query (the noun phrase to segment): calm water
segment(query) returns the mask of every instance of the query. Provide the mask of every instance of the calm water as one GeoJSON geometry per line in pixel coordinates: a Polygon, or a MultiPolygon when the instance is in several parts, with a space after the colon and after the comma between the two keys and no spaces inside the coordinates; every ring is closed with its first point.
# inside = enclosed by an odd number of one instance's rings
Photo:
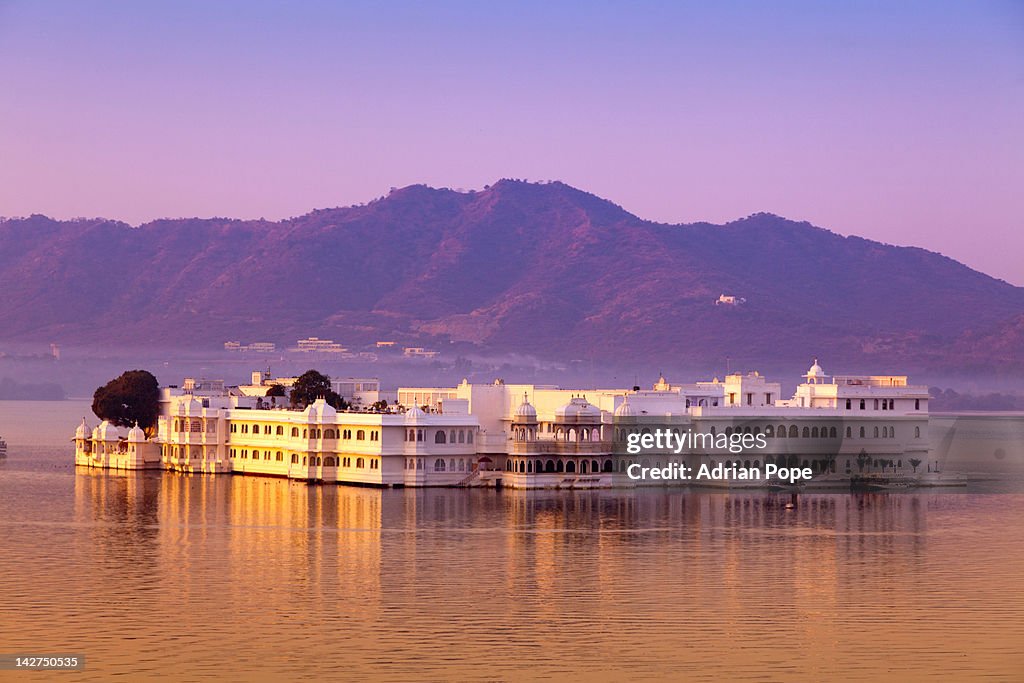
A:
{"type": "MultiPolygon", "coordinates": [[[[458,680],[553,679],[820,680],[838,675],[850,680],[1024,680],[1024,494],[943,493],[803,496],[796,511],[782,508],[788,497],[768,494],[689,493],[680,491],[524,492],[477,490],[379,490],[332,486],[314,487],[279,480],[152,473],[122,476],[73,469],[64,431],[53,434],[52,445],[19,446],[7,427],[12,450],[0,473],[0,652],[73,652],[87,655],[86,672],[60,675],[66,680],[149,679],[207,680],[312,679],[458,680]]],[[[49,444],[47,435],[20,422],[17,429],[49,444]]],[[[44,681],[46,673],[5,674],[13,678],[44,681]]]]}

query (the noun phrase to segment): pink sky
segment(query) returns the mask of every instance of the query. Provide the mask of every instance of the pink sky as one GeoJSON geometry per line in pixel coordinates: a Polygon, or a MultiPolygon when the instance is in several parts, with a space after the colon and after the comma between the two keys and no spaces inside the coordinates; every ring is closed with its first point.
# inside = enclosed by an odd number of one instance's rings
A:
{"type": "Polygon", "coordinates": [[[0,215],[105,216],[137,223],[158,217],[211,216],[282,218],[318,208],[363,202],[410,183],[477,189],[501,177],[558,179],[612,200],[642,217],[667,222],[726,221],[764,210],[841,232],[936,250],[1017,285],[1024,283],[1024,5],[1013,2],[844,3],[842,10],[821,2],[608,4],[338,3],[100,3],[0,2],[0,215]]]}

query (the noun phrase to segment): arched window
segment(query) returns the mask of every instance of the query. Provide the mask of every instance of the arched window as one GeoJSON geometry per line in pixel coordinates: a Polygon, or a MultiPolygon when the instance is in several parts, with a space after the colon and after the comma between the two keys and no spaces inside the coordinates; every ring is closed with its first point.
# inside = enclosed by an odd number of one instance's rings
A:
{"type": "Polygon", "coordinates": [[[291,430],[291,437],[297,437],[299,436],[299,432],[297,427],[293,427],[291,430]]]}
{"type": "Polygon", "coordinates": [[[419,442],[423,442],[425,433],[423,429],[417,429],[416,432],[416,441],[419,442]]]}
{"type": "Polygon", "coordinates": [[[879,436],[879,428],[876,426],[875,425],[873,432],[874,438],[878,438],[879,436]]]}
{"type": "Polygon", "coordinates": [[[442,472],[446,471],[446,467],[444,459],[439,458],[435,460],[434,467],[434,472],[442,472]]]}
{"type": "Polygon", "coordinates": [[[865,438],[865,427],[861,426],[859,430],[859,434],[860,438],[865,438]]]}
{"type": "Polygon", "coordinates": [[[291,463],[293,464],[297,464],[298,462],[298,455],[296,454],[292,454],[291,457],[291,463]]]}
{"type": "Polygon", "coordinates": [[[329,467],[334,467],[335,465],[335,461],[333,457],[326,457],[324,460],[324,466],[329,467]]]}
{"type": "Polygon", "coordinates": [[[814,438],[818,438],[819,436],[819,430],[816,426],[812,428],[811,433],[811,437],[814,438]]]}
{"type": "Polygon", "coordinates": [[[279,462],[283,461],[283,454],[281,451],[277,451],[275,460],[279,462]]]}
{"type": "Polygon", "coordinates": [[[791,425],[789,428],[789,438],[797,438],[799,435],[798,427],[795,425],[791,425]]]}
{"type": "Polygon", "coordinates": [[[365,468],[365,462],[364,458],[361,457],[356,459],[356,467],[359,468],[365,468]]]}
{"type": "Polygon", "coordinates": [[[252,432],[255,434],[259,434],[259,425],[257,424],[253,424],[252,427],[252,432]]]}
{"type": "Polygon", "coordinates": [[[552,460],[548,460],[545,465],[545,470],[544,468],[545,473],[555,473],[555,462],[552,460]]]}
{"type": "Polygon", "coordinates": [[[846,399],[846,410],[851,410],[852,408],[852,400],[850,399],[846,399]]]}
{"type": "Polygon", "coordinates": [[[768,437],[773,437],[774,435],[774,426],[772,425],[767,425],[765,428],[765,436],[768,437]]]}
{"type": "Polygon", "coordinates": [[[442,430],[438,430],[435,434],[435,444],[446,444],[446,433],[442,430]]]}
{"type": "Polygon", "coordinates": [[[829,438],[837,438],[837,431],[835,426],[829,428],[829,438]]]}
{"type": "Polygon", "coordinates": [[[467,443],[471,444],[474,442],[473,431],[468,429],[467,434],[467,443]]]}
{"type": "Polygon", "coordinates": [[[277,426],[276,428],[275,435],[279,436],[283,436],[283,426],[277,426]]]}
{"type": "Polygon", "coordinates": [[[915,438],[920,438],[921,431],[919,426],[915,426],[915,438]]]}
{"type": "Polygon", "coordinates": [[[458,433],[458,443],[465,443],[465,434],[464,430],[459,430],[458,433]]]}
{"type": "Polygon", "coordinates": [[[356,440],[360,441],[365,440],[365,430],[358,430],[356,434],[356,440]]]}
{"type": "Polygon", "coordinates": [[[919,411],[921,409],[920,406],[920,399],[915,399],[915,411],[919,411]]]}
{"type": "Polygon", "coordinates": [[[802,437],[805,438],[809,438],[810,434],[809,432],[809,428],[805,426],[802,431],[802,437]]]}
{"type": "Polygon", "coordinates": [[[449,431],[448,438],[448,442],[453,444],[457,443],[456,431],[453,429],[449,431]]]}
{"type": "Polygon", "coordinates": [[[866,408],[866,404],[865,399],[860,399],[859,406],[860,410],[865,410],[866,408]]]}
{"type": "Polygon", "coordinates": [[[588,462],[587,460],[583,460],[580,464],[580,473],[583,474],[587,474],[588,466],[588,462]]]}
{"type": "Polygon", "coordinates": [[[604,464],[602,470],[604,472],[609,473],[614,471],[613,461],[610,459],[604,461],[604,464]]]}
{"type": "Polygon", "coordinates": [[[269,435],[273,432],[270,425],[265,425],[264,430],[264,434],[269,435]]]}
{"type": "Polygon", "coordinates": [[[852,428],[848,425],[845,432],[846,438],[852,438],[852,428]]]}
{"type": "Polygon", "coordinates": [[[566,462],[565,469],[566,473],[575,473],[576,468],[575,466],[575,462],[570,460],[566,462]]]}
{"type": "Polygon", "coordinates": [[[563,461],[560,458],[556,463],[556,472],[560,473],[564,471],[564,465],[563,461]]]}

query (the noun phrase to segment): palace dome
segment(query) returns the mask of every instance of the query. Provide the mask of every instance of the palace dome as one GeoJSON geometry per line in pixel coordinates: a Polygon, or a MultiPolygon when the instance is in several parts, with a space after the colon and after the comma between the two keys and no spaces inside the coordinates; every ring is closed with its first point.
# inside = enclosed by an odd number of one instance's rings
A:
{"type": "Polygon", "coordinates": [[[579,397],[573,397],[569,403],[561,407],[556,410],[556,421],[587,421],[600,420],[601,414],[600,409],[588,402],[585,398],[579,397]]]}
{"type": "Polygon", "coordinates": [[[515,417],[517,420],[530,421],[535,421],[537,418],[537,411],[528,401],[526,393],[524,391],[523,401],[518,407],[515,413],[515,417]]]}
{"type": "Polygon", "coordinates": [[[615,409],[614,416],[617,417],[635,417],[636,413],[632,406],[628,400],[628,396],[626,396],[621,404],[615,409]]]}
{"type": "Polygon", "coordinates": [[[308,405],[304,412],[305,412],[309,422],[329,422],[334,421],[337,415],[337,411],[323,398],[318,398],[312,403],[308,405]]]}
{"type": "Polygon", "coordinates": [[[405,412],[406,421],[410,420],[414,421],[425,417],[426,413],[421,409],[417,406],[413,406],[405,412]]]}
{"type": "Polygon", "coordinates": [[[118,441],[120,437],[117,427],[107,420],[103,420],[94,431],[94,439],[101,441],[118,441]]]}
{"type": "Polygon", "coordinates": [[[808,371],[806,375],[809,378],[813,378],[824,377],[825,375],[823,368],[818,364],[818,360],[815,358],[813,364],[808,371]]]}
{"type": "Polygon", "coordinates": [[[140,428],[137,421],[134,426],[129,430],[128,435],[128,441],[133,442],[146,442],[146,436],[144,430],[140,428]]]}
{"type": "Polygon", "coordinates": [[[76,440],[85,439],[89,439],[92,434],[92,429],[88,425],[84,417],[83,417],[82,421],[76,430],[75,437],[76,440]]]}

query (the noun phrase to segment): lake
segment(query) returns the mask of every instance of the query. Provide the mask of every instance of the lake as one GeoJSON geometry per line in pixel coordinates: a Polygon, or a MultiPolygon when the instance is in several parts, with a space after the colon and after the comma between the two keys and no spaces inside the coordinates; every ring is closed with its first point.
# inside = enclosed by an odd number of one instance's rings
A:
{"type": "MultiPolygon", "coordinates": [[[[70,680],[146,679],[251,681],[264,679],[427,680],[819,680],[840,676],[847,680],[1021,680],[1024,676],[1024,494],[935,491],[898,494],[802,494],[795,510],[786,510],[789,495],[645,489],[582,492],[439,489],[380,489],[309,485],[276,479],[163,473],[114,474],[74,469],[69,438],[85,404],[61,402],[46,421],[24,404],[0,404],[0,431],[11,444],[10,456],[0,464],[0,653],[84,653],[85,671],[61,675],[70,680]]],[[[45,674],[21,674],[23,680],[41,680],[45,674]]]]}

